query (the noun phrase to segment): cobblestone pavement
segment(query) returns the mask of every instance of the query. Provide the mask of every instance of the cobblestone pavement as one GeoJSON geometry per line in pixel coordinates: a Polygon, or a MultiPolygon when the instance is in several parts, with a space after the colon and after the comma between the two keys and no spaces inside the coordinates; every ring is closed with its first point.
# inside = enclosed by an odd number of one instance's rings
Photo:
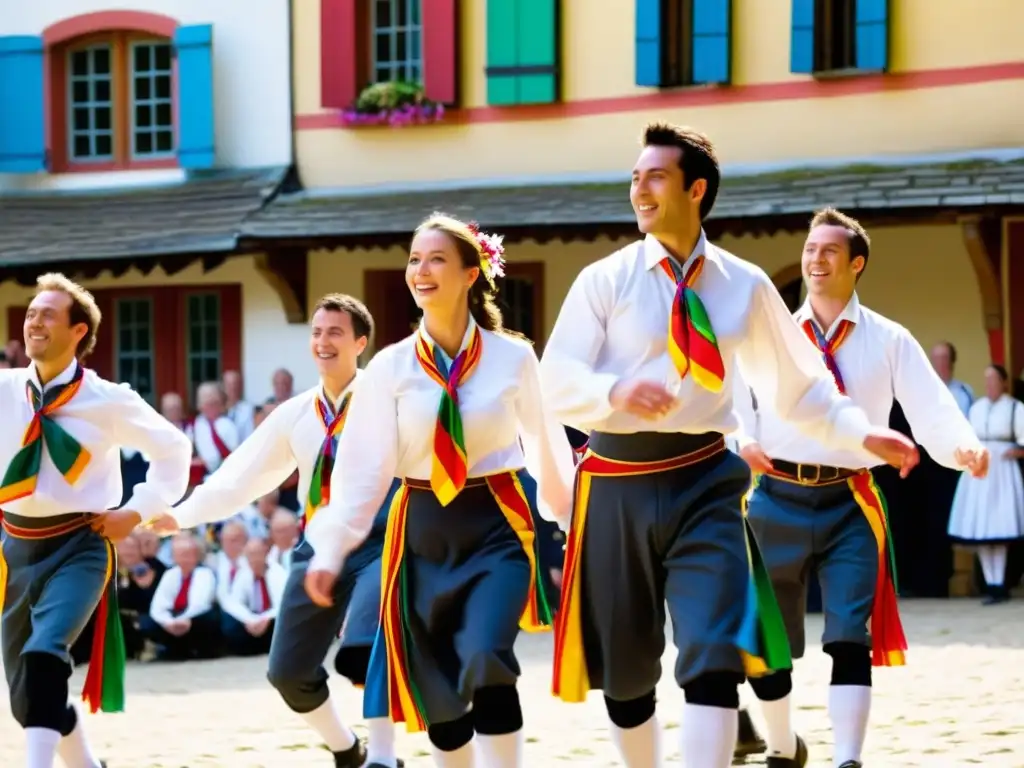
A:
{"type": "MultiPolygon", "coordinates": [[[[865,760],[870,768],[913,766],[1024,768],[1024,602],[982,609],[974,600],[907,601],[902,611],[911,647],[906,668],[876,670],[875,704],[865,760]]],[[[98,751],[115,768],[280,768],[331,764],[314,737],[282,704],[264,681],[265,658],[185,664],[134,664],[129,670],[129,712],[117,716],[87,716],[87,726],[98,751]]],[[[523,636],[518,649],[525,673],[520,688],[526,714],[527,746],[526,767],[584,765],[590,768],[620,765],[607,736],[602,702],[595,693],[585,705],[561,705],[548,694],[551,635],[523,636]]],[[[829,661],[817,650],[797,665],[796,724],[811,746],[811,766],[830,766],[830,735],[825,705],[829,661]]],[[[678,759],[677,735],[683,695],[667,677],[659,692],[667,753],[678,759]]],[[[5,690],[0,708],[0,768],[20,768],[23,764],[22,738],[9,715],[5,690]]],[[[431,766],[424,735],[400,736],[400,753],[412,768],[431,766]]],[[[348,719],[359,721],[359,694],[337,678],[331,679],[348,719]]],[[[820,637],[820,617],[810,617],[808,638],[820,637]]],[[[674,651],[668,650],[664,668],[671,670],[674,651]]],[[[83,674],[80,670],[72,682],[79,691],[83,674]]]]}

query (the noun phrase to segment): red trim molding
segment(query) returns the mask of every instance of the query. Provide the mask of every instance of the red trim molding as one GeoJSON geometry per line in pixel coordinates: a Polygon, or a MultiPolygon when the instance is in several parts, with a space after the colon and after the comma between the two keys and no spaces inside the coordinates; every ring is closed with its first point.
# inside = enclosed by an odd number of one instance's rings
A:
{"type": "MultiPolygon", "coordinates": [[[[533,106],[501,107],[477,107],[452,111],[446,114],[445,123],[495,123],[563,119],[626,112],[688,107],[702,107],[748,103],[829,98],[981,84],[991,82],[1024,79],[1024,62],[1019,61],[970,67],[940,69],[822,80],[808,78],[807,80],[722,87],[716,86],[668,90],[630,96],[602,98],[533,106]]],[[[321,130],[345,127],[338,113],[329,113],[297,115],[294,122],[296,130],[321,130]]]]}
{"type": "Polygon", "coordinates": [[[168,38],[172,38],[179,25],[178,21],[166,15],[138,11],[112,10],[83,14],[58,21],[43,30],[44,46],[50,47],[87,34],[117,30],[147,33],[168,38]]]}

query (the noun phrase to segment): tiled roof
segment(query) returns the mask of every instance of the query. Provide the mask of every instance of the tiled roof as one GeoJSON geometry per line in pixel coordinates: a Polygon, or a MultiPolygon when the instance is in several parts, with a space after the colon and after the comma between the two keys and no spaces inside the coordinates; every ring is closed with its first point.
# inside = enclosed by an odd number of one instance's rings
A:
{"type": "Polygon", "coordinates": [[[215,253],[235,250],[242,221],[262,206],[279,187],[287,168],[197,172],[180,182],[153,187],[125,187],[96,191],[0,192],[0,265],[8,266],[40,263],[155,256],[189,253],[215,253]]]}
{"type": "MultiPolygon", "coordinates": [[[[433,191],[333,195],[305,192],[279,196],[244,222],[243,235],[254,238],[339,237],[411,232],[425,216],[436,210],[479,221],[487,227],[553,227],[629,223],[635,220],[628,199],[628,179],[618,183],[502,186],[433,191]]],[[[944,207],[961,209],[997,205],[1024,205],[1024,158],[1010,161],[977,160],[948,163],[911,164],[898,167],[863,164],[724,178],[712,219],[723,220],[809,213],[828,204],[850,211],[944,207]]]]}

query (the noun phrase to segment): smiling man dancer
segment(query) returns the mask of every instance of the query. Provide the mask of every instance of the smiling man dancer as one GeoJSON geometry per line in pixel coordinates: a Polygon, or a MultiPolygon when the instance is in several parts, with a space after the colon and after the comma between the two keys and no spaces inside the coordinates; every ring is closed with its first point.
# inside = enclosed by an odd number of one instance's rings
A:
{"type": "MultiPolygon", "coordinates": [[[[755,413],[750,397],[735,396],[741,422],[740,453],[755,472],[762,473],[748,503],[748,518],[755,532],[783,614],[794,658],[804,655],[804,619],[808,574],[813,567],[821,584],[825,624],[822,642],[833,663],[828,705],[835,739],[834,766],[859,768],[871,701],[872,665],[903,665],[906,644],[896,607],[895,580],[885,504],[869,470],[881,463],[861,451],[837,450],[793,429],[762,394],[762,381],[748,381],[760,406],[755,413]]],[[[989,458],[947,387],[936,374],[922,348],[905,328],[860,304],[855,288],[867,265],[870,253],[869,235],[857,221],[831,208],[813,216],[800,263],[809,298],[794,316],[810,342],[820,353],[838,388],[863,409],[874,424],[887,424],[894,398],[900,402],[916,438],[943,466],[985,474],[989,458]]],[[[768,728],[768,767],[783,768],[807,764],[807,747],[792,729],[790,708],[791,672],[782,670],[750,682],[762,704],[768,728]]]]}
{"type": "MultiPolygon", "coordinates": [[[[660,734],[655,717],[655,691],[664,645],[664,607],[667,602],[679,655],[674,673],[687,699],[681,727],[682,764],[691,768],[724,768],[731,763],[737,736],[738,685],[744,680],[744,651],[751,654],[751,605],[772,609],[772,599],[753,587],[741,506],[752,476],[742,460],[724,447],[723,435],[738,428],[729,381],[738,361],[780,412],[821,441],[850,450],[865,447],[901,467],[917,460],[911,441],[887,429],[873,429],[864,413],[838,393],[825,366],[795,323],[764,271],[710,244],[701,228],[718,192],[720,172],[711,141],[695,131],[654,123],[644,130],[642,151],[633,171],[630,196],[644,240],[584,268],[570,289],[546,348],[541,366],[546,399],[562,422],[590,434],[588,453],[580,464],[556,638],[555,693],[567,701],[582,701],[588,689],[603,689],[614,741],[627,767],[660,766],[660,734]]],[[[789,656],[782,636],[780,657],[789,656]]]]}
{"type": "MultiPolygon", "coordinates": [[[[155,523],[162,533],[220,520],[276,489],[298,468],[300,499],[305,499],[302,528],[330,498],[330,482],[338,438],[344,426],[351,399],[359,386],[358,359],[372,335],[372,317],[364,304],[349,296],[329,293],[316,304],[311,321],[310,352],[321,376],[319,385],[282,403],[172,515],[155,523]]],[[[307,567],[313,552],[305,537],[295,549],[271,645],[268,677],[287,705],[320,735],[334,755],[335,768],[395,768],[402,763],[395,756],[393,724],[386,717],[369,720],[369,752],[341,720],[327,686],[328,675],[321,663],[344,622],[345,634],[335,667],[356,685],[363,685],[379,618],[381,557],[389,498],[382,508],[369,539],[350,557],[336,586],[333,605],[324,609],[310,602],[303,585],[307,567]]]]}
{"type": "Polygon", "coordinates": [[[126,537],[143,518],[152,517],[184,495],[191,456],[190,441],[128,387],[107,382],[82,365],[95,345],[101,315],[91,294],[62,275],[48,274],[40,277],[24,323],[25,348],[33,364],[25,368],[0,370],[0,412],[4,417],[0,436],[0,462],[7,468],[0,483],[3,530],[0,546],[0,639],[12,713],[25,732],[27,768],[52,768],[57,754],[69,768],[96,768],[101,765],[86,740],[79,711],[68,703],[71,666],[69,650],[96,610],[92,655],[83,695],[92,711],[114,712],[123,710],[124,648],[116,597],[116,571],[113,543],[126,537]],[[135,448],[147,454],[150,464],[145,478],[121,510],[109,510],[122,500],[120,448],[135,448]]]}

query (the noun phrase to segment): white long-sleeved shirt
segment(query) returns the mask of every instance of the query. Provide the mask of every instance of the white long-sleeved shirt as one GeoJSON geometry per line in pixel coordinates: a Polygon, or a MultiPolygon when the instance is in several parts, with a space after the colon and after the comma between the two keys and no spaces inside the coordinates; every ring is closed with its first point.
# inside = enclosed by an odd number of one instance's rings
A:
{"type": "Polygon", "coordinates": [[[213,607],[216,597],[216,577],[212,569],[205,566],[198,566],[193,572],[188,591],[188,600],[186,610],[177,616],[173,616],[173,607],[182,585],[183,575],[180,567],[174,566],[166,571],[160,580],[150,605],[150,617],[159,624],[163,625],[174,619],[191,619],[207,612],[213,607]]]}
{"type": "MultiPolygon", "coordinates": [[[[241,444],[206,481],[197,487],[186,501],[171,512],[182,529],[226,519],[264,495],[275,490],[298,468],[299,476],[297,491],[300,502],[305,502],[316,460],[327,433],[314,405],[318,398],[333,409],[334,405],[320,385],[293,397],[274,409],[250,437],[241,444]]],[[[353,380],[339,397],[339,403],[349,391],[356,392],[364,376],[358,370],[353,380]]]]}
{"type": "MultiPolygon", "coordinates": [[[[986,442],[1009,443],[1024,447],[1024,404],[1008,394],[1002,394],[995,402],[986,397],[977,400],[970,407],[969,420],[972,429],[979,439],[986,442]]],[[[993,455],[992,460],[1000,458],[993,455]]]]}
{"type": "MultiPolygon", "coordinates": [[[[884,427],[888,425],[894,398],[900,402],[915,438],[939,464],[960,470],[955,458],[956,449],[979,449],[980,444],[950,391],[935,372],[921,346],[903,326],[863,306],[855,294],[825,335],[830,339],[843,320],[855,323],[835,354],[835,359],[848,396],[866,413],[872,424],[884,427]]],[[[756,441],[770,458],[799,463],[816,464],[854,469],[881,465],[880,460],[861,448],[850,450],[831,448],[797,430],[776,412],[760,395],[755,381],[751,385],[758,398],[758,413],[753,412],[750,398],[736,397],[736,410],[741,422],[740,444],[756,441]]],[[[798,323],[814,322],[809,303],[805,303],[794,316],[798,323]]],[[[809,348],[820,353],[805,335],[809,348]]]]}
{"type": "Polygon", "coordinates": [[[217,435],[229,452],[235,451],[240,443],[238,431],[234,423],[226,416],[220,416],[212,424],[206,417],[199,415],[192,424],[191,434],[197,454],[206,467],[208,473],[215,472],[225,460],[211,433],[216,430],[217,435]]]}
{"type": "MultiPolygon", "coordinates": [[[[441,393],[440,385],[424,371],[415,353],[416,333],[376,354],[367,367],[359,391],[354,398],[333,471],[331,502],[312,519],[305,533],[315,552],[309,569],[339,572],[343,559],[365,539],[395,477],[429,480],[433,461],[433,439],[441,393]]],[[[477,367],[458,391],[470,478],[526,467],[538,483],[537,508],[546,519],[564,521],[570,513],[574,472],[573,452],[564,429],[547,408],[541,394],[538,361],[529,342],[482,330],[482,352],[477,367]]],[[[471,322],[461,348],[466,348],[476,325],[471,322]]],[[[422,326],[419,332],[432,343],[422,326]]]]}
{"type": "Polygon", "coordinates": [[[288,575],[286,570],[275,564],[269,563],[264,577],[267,589],[270,605],[262,610],[258,610],[257,582],[254,572],[248,567],[239,571],[231,588],[220,606],[224,611],[243,624],[262,618],[276,619],[285,588],[288,575]]]}
{"type": "Polygon", "coordinates": [[[705,255],[705,265],[694,288],[706,308],[725,366],[725,385],[719,394],[700,387],[689,375],[681,381],[667,350],[668,325],[676,286],[658,264],[670,255],[652,235],[584,268],[569,291],[546,347],[540,367],[546,401],[561,421],[584,432],[636,433],[640,432],[731,433],[740,426],[733,409],[732,381],[740,369],[745,380],[757,384],[759,396],[809,436],[848,450],[858,449],[872,428],[865,414],[848,398],[841,396],[819,355],[798,328],[773,284],[761,269],[711,244],[703,234],[683,267],[684,273],[697,256],[705,255]],[[679,406],[661,418],[650,420],[614,410],[608,397],[619,380],[636,378],[658,382],[677,393],[679,406]]]}
{"type": "Polygon", "coordinates": [[[216,575],[216,599],[219,604],[223,605],[228,596],[235,579],[237,579],[240,572],[248,568],[248,564],[244,556],[239,556],[233,560],[222,551],[218,551],[210,564],[216,575]]]}
{"type": "MultiPolygon", "coordinates": [[[[157,515],[185,495],[192,449],[187,437],[165,419],[128,386],[109,382],[87,368],[78,393],[54,413],[52,418],[90,453],[91,458],[74,485],[70,485],[55,467],[45,446],[35,492],[29,496],[6,503],[3,508],[10,513],[30,517],[49,517],[78,512],[102,512],[121,504],[122,490],[120,455],[123,447],[137,448],[147,456],[149,463],[145,481],[137,485],[124,508],[138,512],[144,520],[157,515]]],[[[0,431],[0,476],[22,447],[22,437],[35,412],[26,392],[29,380],[43,392],[73,380],[78,363],[74,363],[44,387],[40,385],[34,365],[26,368],[0,370],[0,409],[3,425],[0,431]]]]}

